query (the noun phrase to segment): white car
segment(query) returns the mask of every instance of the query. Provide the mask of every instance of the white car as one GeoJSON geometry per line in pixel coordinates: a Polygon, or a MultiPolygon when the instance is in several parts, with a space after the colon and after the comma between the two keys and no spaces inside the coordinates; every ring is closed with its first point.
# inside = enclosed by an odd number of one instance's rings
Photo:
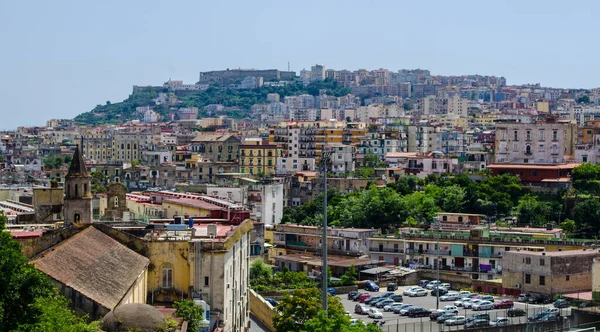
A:
{"type": "Polygon", "coordinates": [[[412,291],[407,295],[410,297],[414,297],[427,296],[428,293],[427,290],[423,289],[418,289],[413,291],[412,291]]]}
{"type": "Polygon", "coordinates": [[[408,296],[410,292],[411,292],[418,289],[422,289],[422,288],[417,286],[415,287],[410,287],[403,291],[403,295],[406,296],[408,296]]]}
{"type": "Polygon", "coordinates": [[[447,290],[450,290],[451,289],[451,285],[448,283],[442,283],[441,282],[440,287],[445,289],[447,290]]]}
{"type": "Polygon", "coordinates": [[[459,314],[457,313],[459,312],[458,308],[455,306],[448,305],[443,308],[444,312],[449,313],[459,314]]]}
{"type": "Polygon", "coordinates": [[[482,301],[478,299],[471,299],[468,301],[464,301],[462,306],[467,309],[473,308],[472,307],[482,301]]]}
{"type": "Polygon", "coordinates": [[[465,316],[456,316],[454,317],[444,321],[444,325],[449,326],[460,325],[464,325],[466,321],[466,320],[465,316]]]}
{"type": "Polygon", "coordinates": [[[440,297],[439,300],[442,301],[454,301],[459,299],[459,293],[453,292],[449,293],[447,293],[447,294],[440,297]]]}
{"type": "Polygon", "coordinates": [[[472,309],[475,311],[484,310],[489,310],[493,309],[493,303],[490,301],[479,301],[481,302],[472,305],[472,309]]]}
{"type": "Polygon", "coordinates": [[[510,321],[508,318],[504,317],[497,317],[497,318],[491,321],[490,322],[490,326],[506,326],[510,325],[510,321]]]}
{"type": "Polygon", "coordinates": [[[371,318],[375,319],[379,319],[383,318],[383,316],[382,312],[375,308],[370,308],[368,311],[368,316],[371,318]]]}
{"type": "Polygon", "coordinates": [[[440,282],[438,281],[432,281],[426,285],[426,288],[430,290],[434,289],[435,287],[436,289],[436,286],[440,285],[440,282]]]}
{"type": "Polygon", "coordinates": [[[461,298],[465,297],[469,297],[467,296],[471,295],[471,292],[467,291],[461,291],[457,294],[459,294],[461,298]]]}
{"type": "Polygon", "coordinates": [[[409,313],[407,312],[414,307],[416,306],[414,305],[406,305],[408,306],[400,310],[399,314],[403,316],[405,316],[409,313]]]}
{"type": "Polygon", "coordinates": [[[560,310],[557,308],[546,308],[544,311],[545,314],[552,314],[556,316],[559,316],[560,314],[560,310]]]}
{"type": "Polygon", "coordinates": [[[403,303],[401,302],[396,302],[389,304],[383,307],[383,308],[385,312],[392,311],[393,311],[393,308],[399,306],[403,305],[403,303]]]}
{"type": "Polygon", "coordinates": [[[454,305],[458,307],[463,307],[465,302],[470,302],[472,298],[464,297],[459,299],[455,301],[454,300],[454,305]]]}

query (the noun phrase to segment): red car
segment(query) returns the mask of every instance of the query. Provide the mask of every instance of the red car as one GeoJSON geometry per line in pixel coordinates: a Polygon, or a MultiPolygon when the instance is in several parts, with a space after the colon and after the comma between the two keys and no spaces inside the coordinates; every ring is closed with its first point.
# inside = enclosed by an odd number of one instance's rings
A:
{"type": "Polygon", "coordinates": [[[366,293],[364,294],[362,294],[359,298],[359,302],[361,303],[365,303],[363,302],[371,297],[371,295],[367,293],[366,293]]]}
{"type": "Polygon", "coordinates": [[[493,304],[493,308],[496,309],[505,309],[512,308],[514,305],[513,301],[509,300],[503,300],[496,302],[493,304]]]}

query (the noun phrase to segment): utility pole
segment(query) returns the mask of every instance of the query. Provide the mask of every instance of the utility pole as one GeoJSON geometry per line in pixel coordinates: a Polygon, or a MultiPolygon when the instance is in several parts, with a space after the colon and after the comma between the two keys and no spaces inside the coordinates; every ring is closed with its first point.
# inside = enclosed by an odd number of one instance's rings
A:
{"type": "Polygon", "coordinates": [[[322,158],[324,186],[323,211],[323,227],[322,250],[322,279],[322,305],[326,315],[327,315],[328,305],[328,273],[327,250],[327,161],[330,152],[325,150],[325,144],[323,148],[322,158]]]}

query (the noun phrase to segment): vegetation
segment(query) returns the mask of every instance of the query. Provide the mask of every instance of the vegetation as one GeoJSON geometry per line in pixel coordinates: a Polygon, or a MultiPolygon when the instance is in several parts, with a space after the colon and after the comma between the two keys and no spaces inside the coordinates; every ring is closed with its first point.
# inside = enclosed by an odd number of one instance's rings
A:
{"type": "Polygon", "coordinates": [[[295,290],[292,294],[285,294],[283,300],[278,303],[273,321],[276,332],[301,331],[323,331],[361,332],[365,331],[374,332],[381,330],[373,323],[366,327],[360,323],[355,326],[350,326],[350,318],[345,315],[345,310],[339,298],[328,294],[328,307],[327,314],[321,308],[321,291],[315,288],[295,290]]]}
{"type": "Polygon", "coordinates": [[[258,259],[252,262],[249,273],[250,275],[250,286],[257,291],[262,291],[284,289],[298,289],[316,287],[317,285],[316,281],[303,272],[293,272],[285,267],[279,272],[274,273],[272,269],[261,259],[258,259]]]}
{"type": "Polygon", "coordinates": [[[200,323],[204,317],[204,309],[200,306],[195,304],[193,300],[184,300],[180,301],[174,301],[173,306],[176,310],[174,316],[182,318],[188,322],[188,326],[187,331],[200,331],[200,323]]]}
{"type": "Polygon", "coordinates": [[[95,331],[99,328],[97,322],[86,324],[86,317],[77,317],[68,307],[68,300],[59,294],[47,276],[28,263],[27,258],[22,255],[20,243],[14,240],[9,232],[4,231],[7,219],[0,211],[0,264],[0,314],[0,331],[59,331],[72,332],[95,331]]]}
{"type": "Polygon", "coordinates": [[[62,167],[65,164],[69,165],[70,164],[72,160],[72,156],[68,155],[64,157],[58,156],[57,156],[53,154],[49,156],[45,158],[44,158],[42,162],[45,169],[47,170],[58,169],[62,167]]]}
{"type": "Polygon", "coordinates": [[[91,173],[92,178],[91,181],[91,190],[92,194],[103,193],[107,192],[106,186],[108,182],[109,177],[101,172],[96,171],[96,172],[91,173]]]}
{"type": "MultiPolygon", "coordinates": [[[[234,118],[246,118],[252,105],[268,102],[266,98],[269,93],[278,93],[281,97],[304,94],[318,96],[322,90],[328,95],[341,96],[349,94],[351,90],[338,84],[338,82],[331,79],[327,79],[321,82],[314,82],[306,86],[300,81],[294,81],[285,86],[279,87],[264,86],[256,89],[239,89],[224,87],[214,84],[204,91],[199,91],[181,97],[181,107],[199,107],[199,117],[205,117],[209,114],[200,108],[212,104],[221,104],[226,107],[236,108],[226,114],[234,118]]],[[[74,120],[82,124],[114,124],[138,118],[136,114],[136,107],[154,105],[154,100],[159,95],[154,88],[147,88],[142,91],[133,93],[123,102],[113,103],[108,102],[104,105],[98,105],[91,111],[78,115],[74,120]]],[[[155,111],[164,116],[170,111],[159,108],[155,111]]]]}

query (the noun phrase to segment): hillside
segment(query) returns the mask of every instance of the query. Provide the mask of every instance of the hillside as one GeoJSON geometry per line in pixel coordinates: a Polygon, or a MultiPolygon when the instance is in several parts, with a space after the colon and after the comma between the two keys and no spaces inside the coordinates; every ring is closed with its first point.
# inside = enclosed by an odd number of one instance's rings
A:
{"type": "MultiPolygon", "coordinates": [[[[177,96],[182,100],[180,107],[198,107],[200,118],[207,115],[200,108],[212,104],[221,104],[227,107],[236,107],[242,110],[232,111],[226,115],[235,118],[243,118],[247,116],[252,105],[267,102],[266,96],[270,93],[278,93],[281,97],[304,94],[317,96],[322,89],[326,90],[328,95],[341,96],[349,94],[351,90],[340,85],[335,81],[327,79],[321,82],[315,82],[305,86],[301,82],[297,81],[282,87],[263,87],[249,90],[226,88],[214,85],[205,90],[182,96],[177,96]]],[[[154,105],[153,99],[159,96],[155,89],[149,88],[141,92],[132,93],[128,98],[121,102],[115,103],[108,102],[104,105],[98,105],[90,111],[76,116],[74,120],[81,124],[97,125],[102,124],[116,124],[136,119],[136,107],[150,105],[154,105]]],[[[175,109],[167,109],[158,107],[154,110],[164,116],[170,113],[175,109]]]]}

